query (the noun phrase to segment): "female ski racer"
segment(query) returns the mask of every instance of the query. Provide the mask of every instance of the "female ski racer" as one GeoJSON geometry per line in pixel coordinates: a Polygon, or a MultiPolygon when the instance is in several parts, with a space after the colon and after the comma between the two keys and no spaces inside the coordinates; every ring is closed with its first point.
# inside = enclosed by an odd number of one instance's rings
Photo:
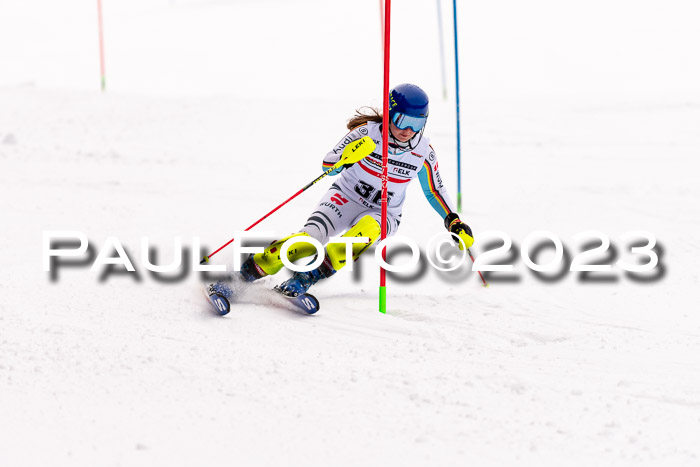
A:
{"type": "MultiPolygon", "coordinates": [[[[292,277],[275,288],[278,292],[293,297],[305,294],[312,285],[333,275],[346,264],[346,245],[342,243],[328,243],[330,237],[342,234],[342,237],[369,237],[369,243],[354,243],[352,247],[352,260],[356,260],[380,235],[381,210],[382,136],[382,117],[378,110],[372,108],[372,114],[357,113],[346,125],[350,131],[323,159],[324,172],[340,160],[344,147],[368,135],[377,144],[373,153],[356,163],[342,166],[328,175],[340,175],[321,200],[300,231],[270,244],[263,252],[252,255],[243,263],[238,279],[248,283],[278,272],[284,267],[280,257],[281,245],[292,237],[299,241],[287,253],[290,262],[317,254],[313,244],[303,242],[303,237],[312,237],[325,246],[325,257],[319,267],[308,272],[295,272],[292,277]]],[[[445,227],[460,238],[460,249],[472,247],[473,239],[471,229],[459,219],[448,196],[439,173],[437,157],[424,132],[428,115],[429,99],[422,89],[412,84],[401,84],[390,90],[388,182],[387,236],[395,235],[400,223],[407,185],[417,177],[427,199],[444,221],[445,227]]],[[[234,292],[225,281],[210,285],[209,291],[230,299],[234,292]]]]}

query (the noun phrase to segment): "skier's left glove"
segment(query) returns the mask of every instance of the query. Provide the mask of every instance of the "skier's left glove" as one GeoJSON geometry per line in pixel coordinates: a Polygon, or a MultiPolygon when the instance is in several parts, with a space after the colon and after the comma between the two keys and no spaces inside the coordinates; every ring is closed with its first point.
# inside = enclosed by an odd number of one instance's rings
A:
{"type": "Polygon", "coordinates": [[[447,215],[444,220],[444,224],[448,231],[458,236],[462,240],[461,242],[455,239],[459,245],[460,250],[471,247],[474,242],[473,234],[469,226],[462,222],[457,214],[453,212],[447,215]]]}

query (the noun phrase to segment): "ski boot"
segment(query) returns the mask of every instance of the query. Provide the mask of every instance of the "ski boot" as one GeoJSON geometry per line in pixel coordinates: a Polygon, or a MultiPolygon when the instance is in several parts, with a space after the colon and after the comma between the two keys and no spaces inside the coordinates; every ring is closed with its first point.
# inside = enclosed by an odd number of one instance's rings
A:
{"type": "Polygon", "coordinates": [[[267,275],[254,261],[254,254],[250,254],[247,260],[242,264],[241,269],[239,273],[239,277],[242,281],[247,283],[252,282],[261,278],[267,275]]]}
{"type": "Polygon", "coordinates": [[[335,274],[336,270],[330,265],[330,261],[326,258],[323,263],[317,269],[306,272],[295,272],[291,278],[281,284],[277,285],[274,289],[278,292],[289,297],[295,297],[306,294],[309,288],[321,279],[327,278],[335,274]]]}

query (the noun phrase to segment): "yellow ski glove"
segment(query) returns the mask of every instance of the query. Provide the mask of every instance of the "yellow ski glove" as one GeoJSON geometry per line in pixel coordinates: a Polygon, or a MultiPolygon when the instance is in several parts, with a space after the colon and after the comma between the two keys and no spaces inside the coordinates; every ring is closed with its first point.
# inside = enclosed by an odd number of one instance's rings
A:
{"type": "Polygon", "coordinates": [[[372,139],[368,136],[366,136],[358,140],[354,141],[347,145],[343,152],[340,160],[335,165],[336,169],[343,166],[348,167],[364,158],[374,151],[376,145],[372,139]]]}
{"type": "Polygon", "coordinates": [[[458,236],[461,241],[456,240],[459,245],[460,250],[468,249],[473,245],[474,241],[473,235],[470,227],[461,221],[456,213],[449,213],[444,220],[444,224],[448,231],[458,236]]]}

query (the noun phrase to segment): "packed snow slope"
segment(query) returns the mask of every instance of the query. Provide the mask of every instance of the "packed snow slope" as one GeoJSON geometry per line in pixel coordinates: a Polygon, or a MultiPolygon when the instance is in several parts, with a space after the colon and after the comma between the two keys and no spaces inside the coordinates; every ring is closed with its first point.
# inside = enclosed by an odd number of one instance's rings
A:
{"type": "MultiPolygon", "coordinates": [[[[424,259],[429,239],[445,229],[416,184],[409,191],[400,232],[420,243],[423,258],[416,270],[388,278],[388,315],[378,313],[378,269],[371,254],[312,289],[321,302],[321,312],[309,317],[286,307],[264,292],[289,274],[263,279],[255,297],[237,305],[227,317],[214,316],[204,298],[199,274],[153,276],[143,267],[141,238],[148,237],[161,265],[171,261],[176,236],[188,250],[197,236],[207,251],[217,248],[318,175],[322,156],[344,135],[344,123],[360,105],[382,105],[377,2],[104,1],[108,91],[100,93],[93,3],[0,2],[0,38],[6,46],[0,78],[0,181],[2,216],[0,291],[0,465],[412,465],[641,465],[688,466],[700,463],[700,344],[697,156],[700,152],[700,71],[691,51],[698,38],[689,1],[664,2],[668,15],[658,15],[653,2],[591,2],[585,9],[553,1],[460,4],[463,219],[475,229],[477,259],[495,246],[487,231],[504,231],[514,242],[511,252],[494,257],[494,262],[515,264],[513,273],[493,273],[486,289],[467,263],[451,273],[439,273],[424,259]],[[566,266],[589,239],[575,240],[576,233],[595,230],[610,237],[612,254],[598,254],[591,262],[613,264],[612,272],[585,276],[563,269],[537,277],[520,258],[521,245],[530,232],[550,230],[566,247],[566,266]],[[42,231],[78,230],[88,237],[91,251],[75,265],[42,271],[42,231]],[[644,262],[620,236],[641,229],[657,237],[659,264],[649,275],[628,275],[613,263],[618,259],[644,262]],[[110,236],[123,244],[137,271],[89,267],[110,236]]],[[[428,128],[445,183],[456,193],[456,138],[453,84],[443,101],[436,10],[434,2],[406,1],[394,5],[392,83],[417,82],[433,97],[428,128]]],[[[332,180],[327,178],[256,227],[284,236],[300,228],[332,180]]],[[[444,40],[450,45],[449,3],[443,2],[444,40]]],[[[231,246],[216,256],[217,264],[231,264],[231,246]]],[[[545,247],[535,259],[543,265],[554,255],[545,247]]],[[[446,49],[447,73],[454,71],[446,49]]]]}

